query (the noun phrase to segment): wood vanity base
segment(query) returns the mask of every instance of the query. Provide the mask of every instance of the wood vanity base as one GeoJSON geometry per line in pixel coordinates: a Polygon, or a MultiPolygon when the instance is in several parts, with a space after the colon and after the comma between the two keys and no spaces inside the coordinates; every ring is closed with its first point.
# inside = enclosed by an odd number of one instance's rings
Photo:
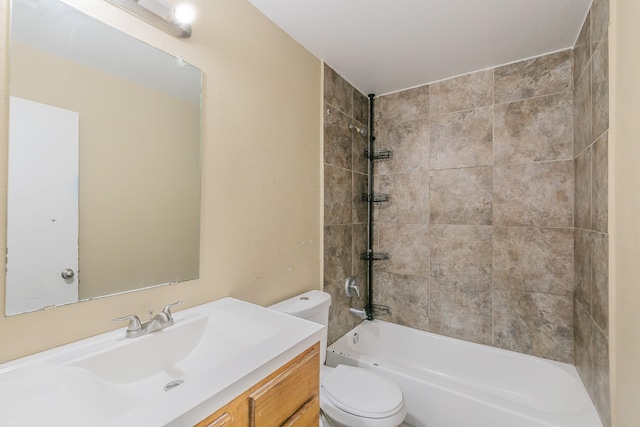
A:
{"type": "Polygon", "coordinates": [[[317,427],[319,415],[319,385],[320,371],[319,343],[317,343],[233,400],[194,426],[197,427],[272,427],[276,426],[317,427]]]}

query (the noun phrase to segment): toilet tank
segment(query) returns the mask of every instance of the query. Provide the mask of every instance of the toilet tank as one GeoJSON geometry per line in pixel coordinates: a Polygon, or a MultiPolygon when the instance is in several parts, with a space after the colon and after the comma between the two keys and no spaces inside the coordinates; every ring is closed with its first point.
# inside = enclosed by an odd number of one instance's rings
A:
{"type": "Polygon", "coordinates": [[[317,290],[312,290],[277,303],[269,307],[271,309],[297,317],[312,321],[328,327],[329,307],[331,303],[331,295],[325,292],[317,290]]]}
{"type": "Polygon", "coordinates": [[[324,325],[320,342],[320,362],[322,366],[326,359],[327,333],[329,313],[329,307],[331,303],[331,297],[328,293],[317,290],[312,290],[285,300],[270,306],[269,308],[283,313],[308,320],[320,324],[324,325]]]}

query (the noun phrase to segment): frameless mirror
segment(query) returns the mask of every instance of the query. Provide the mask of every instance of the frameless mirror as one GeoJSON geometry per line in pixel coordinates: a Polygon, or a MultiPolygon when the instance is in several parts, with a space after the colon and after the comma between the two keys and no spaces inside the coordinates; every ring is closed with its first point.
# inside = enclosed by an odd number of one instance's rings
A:
{"type": "Polygon", "coordinates": [[[201,72],[197,68],[104,24],[57,0],[13,0],[11,6],[9,78],[10,83],[6,314],[10,315],[134,290],[197,278],[199,269],[201,72]]]}

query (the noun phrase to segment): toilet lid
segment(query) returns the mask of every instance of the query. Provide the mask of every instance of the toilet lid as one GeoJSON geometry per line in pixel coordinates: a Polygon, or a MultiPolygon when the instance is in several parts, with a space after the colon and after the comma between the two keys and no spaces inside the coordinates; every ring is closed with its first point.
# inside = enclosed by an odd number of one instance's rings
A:
{"type": "Polygon", "coordinates": [[[354,415],[370,418],[384,418],[394,414],[400,410],[403,402],[402,391],[395,383],[364,369],[339,364],[334,370],[322,378],[322,387],[326,397],[339,409],[354,415]]]}

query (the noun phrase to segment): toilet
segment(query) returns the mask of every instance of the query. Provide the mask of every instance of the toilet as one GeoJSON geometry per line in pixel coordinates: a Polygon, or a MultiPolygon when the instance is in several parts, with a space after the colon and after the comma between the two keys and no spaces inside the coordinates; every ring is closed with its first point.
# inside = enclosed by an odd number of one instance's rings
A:
{"type": "Polygon", "coordinates": [[[406,415],[406,409],[402,392],[394,382],[363,368],[341,365],[334,368],[325,366],[329,309],[332,297],[327,293],[316,289],[280,302],[269,307],[274,310],[325,325],[321,342],[321,379],[320,408],[326,419],[324,424],[337,427],[396,427],[401,425],[406,415]]]}

